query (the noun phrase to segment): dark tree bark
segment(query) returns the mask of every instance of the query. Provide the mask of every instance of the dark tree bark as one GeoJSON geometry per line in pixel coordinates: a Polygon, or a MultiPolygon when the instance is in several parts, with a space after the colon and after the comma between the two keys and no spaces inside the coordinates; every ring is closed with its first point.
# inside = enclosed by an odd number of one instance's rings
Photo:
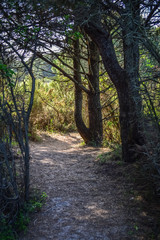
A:
{"type": "MultiPolygon", "coordinates": [[[[76,83],[75,86],[75,109],[74,114],[76,126],[79,133],[85,142],[86,144],[90,142],[91,141],[91,137],[90,133],[89,128],[87,128],[83,120],[82,115],[82,101],[83,99],[82,90],[76,83]]],[[[73,60],[74,68],[74,78],[80,85],[81,83],[80,64],[80,52],[79,45],[79,41],[78,39],[74,41],[74,56],[73,60]]]]}
{"type": "Polygon", "coordinates": [[[88,57],[89,73],[88,78],[89,76],[89,82],[90,94],[88,94],[88,102],[89,122],[89,127],[91,135],[93,140],[96,145],[101,145],[103,139],[103,135],[102,116],[100,99],[99,80],[99,51],[96,45],[93,41],[89,40],[88,43],[88,50],[89,52],[88,57]]]}
{"type": "MultiPolygon", "coordinates": [[[[82,91],[76,83],[75,85],[75,122],[79,133],[82,137],[84,140],[86,144],[92,144],[97,145],[95,146],[101,145],[103,138],[102,117],[100,100],[99,83],[99,53],[96,45],[91,40],[88,45],[89,54],[88,55],[89,72],[88,76],[89,84],[89,93],[87,93],[88,101],[89,128],[87,128],[83,120],[82,115],[82,102],[83,98],[82,91]]],[[[74,78],[80,85],[81,83],[80,64],[80,57],[79,40],[75,40],[74,45],[74,60],[73,58],[74,66],[74,78]]]]}
{"type": "MultiPolygon", "coordinates": [[[[124,69],[120,67],[115,52],[111,36],[107,31],[102,28],[100,23],[96,24],[92,22],[88,22],[84,27],[86,32],[98,46],[105,68],[111,80],[114,84],[116,88],[119,100],[120,114],[121,137],[122,143],[122,153],[124,161],[131,162],[135,161],[134,148],[136,144],[143,144],[143,137],[141,127],[140,117],[141,107],[141,97],[139,93],[139,87],[137,83],[137,75],[138,73],[137,68],[138,64],[137,45],[132,53],[132,47],[134,43],[134,39],[126,48],[124,46],[125,55],[125,59],[124,61],[125,65],[124,69]],[[130,71],[130,60],[132,63],[132,71],[130,71]],[[135,68],[133,72],[133,64],[135,68]]],[[[128,39],[126,39],[125,42],[126,44],[128,39]]],[[[128,34],[133,31],[130,31],[128,34]]]]}
{"type": "Polygon", "coordinates": [[[134,3],[131,1],[126,1],[126,13],[124,13],[124,17],[122,16],[124,20],[124,24],[122,32],[123,36],[123,42],[124,62],[125,80],[126,84],[120,87],[120,91],[118,91],[119,101],[120,105],[120,109],[125,109],[127,118],[126,116],[126,124],[123,117],[120,112],[121,134],[122,138],[127,142],[121,147],[125,155],[126,149],[128,149],[129,153],[129,160],[134,161],[135,156],[134,152],[135,148],[134,149],[135,144],[141,145],[144,144],[143,130],[142,123],[142,118],[141,114],[142,110],[142,101],[141,96],[139,90],[140,90],[139,79],[139,43],[138,36],[137,27],[140,23],[139,1],[134,1],[134,3]],[[126,109],[126,105],[128,105],[128,109],[126,109]]]}

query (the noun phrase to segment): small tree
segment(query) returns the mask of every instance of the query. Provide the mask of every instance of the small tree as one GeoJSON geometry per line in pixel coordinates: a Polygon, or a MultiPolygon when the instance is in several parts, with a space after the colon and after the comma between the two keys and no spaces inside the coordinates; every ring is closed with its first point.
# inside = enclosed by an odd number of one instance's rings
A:
{"type": "Polygon", "coordinates": [[[30,157],[28,135],[28,129],[29,119],[33,103],[35,87],[35,78],[32,71],[33,64],[35,57],[35,53],[37,46],[38,31],[34,32],[34,38],[32,38],[29,44],[33,46],[34,53],[28,57],[27,46],[25,50],[21,48],[21,44],[18,40],[25,28],[14,22],[14,27],[10,28],[10,23],[9,19],[10,13],[7,4],[4,3],[0,13],[1,15],[1,23],[2,23],[0,31],[1,52],[0,59],[0,126],[1,130],[0,149],[0,206],[0,211],[1,221],[11,223],[15,221],[20,208],[24,202],[29,200],[30,173],[29,168],[29,163],[30,157]],[[31,85],[27,80],[26,75],[30,76],[31,85]]]}

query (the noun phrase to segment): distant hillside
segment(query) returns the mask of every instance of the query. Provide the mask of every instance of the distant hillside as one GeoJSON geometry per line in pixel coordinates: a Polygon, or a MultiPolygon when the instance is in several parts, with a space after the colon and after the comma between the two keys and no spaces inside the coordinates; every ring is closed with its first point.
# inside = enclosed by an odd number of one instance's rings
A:
{"type": "Polygon", "coordinates": [[[34,62],[33,70],[35,77],[39,79],[44,78],[51,78],[56,75],[55,74],[54,72],[53,74],[52,67],[52,66],[45,62],[40,59],[36,59],[34,62]]]}

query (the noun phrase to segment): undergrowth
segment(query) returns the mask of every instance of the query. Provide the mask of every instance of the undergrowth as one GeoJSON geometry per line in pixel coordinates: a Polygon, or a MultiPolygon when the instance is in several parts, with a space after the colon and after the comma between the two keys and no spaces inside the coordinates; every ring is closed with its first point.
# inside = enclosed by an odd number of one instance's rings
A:
{"type": "Polygon", "coordinates": [[[99,164],[101,165],[106,164],[108,161],[112,160],[110,161],[117,161],[117,162],[119,165],[122,161],[122,152],[121,145],[116,145],[113,147],[112,145],[112,150],[105,153],[103,153],[99,155],[98,155],[97,159],[99,164]]]}
{"type": "Polygon", "coordinates": [[[40,211],[46,200],[47,196],[45,192],[41,193],[41,194],[37,191],[33,191],[31,194],[31,196],[29,202],[23,204],[18,211],[18,212],[13,222],[7,222],[3,216],[1,216],[0,221],[0,240],[17,240],[20,233],[23,232],[25,233],[27,230],[28,225],[32,214],[37,212],[40,211]]]}
{"type": "Polygon", "coordinates": [[[122,157],[121,147],[120,145],[115,148],[109,152],[104,153],[100,154],[97,158],[97,166],[99,171],[108,176],[114,176],[115,181],[118,186],[122,184],[121,188],[123,188],[124,198],[127,199],[128,204],[125,206],[129,212],[134,211],[135,214],[137,214],[137,218],[136,222],[133,222],[133,225],[128,233],[132,239],[141,239],[156,240],[160,239],[160,208],[159,210],[160,203],[160,199],[159,192],[157,192],[157,188],[155,180],[153,174],[156,174],[152,169],[149,164],[149,159],[146,158],[146,155],[137,161],[133,163],[129,163],[123,162],[122,157]]]}
{"type": "Polygon", "coordinates": [[[36,133],[38,130],[43,131],[52,132],[61,131],[59,132],[73,131],[75,130],[74,117],[74,99],[73,84],[68,82],[63,82],[63,77],[59,80],[55,80],[53,79],[48,82],[44,81],[37,81],[36,86],[35,96],[30,119],[30,126],[29,130],[30,134],[30,139],[31,137],[34,141],[34,137],[36,141],[36,133]]]}
{"type": "MultiPolygon", "coordinates": [[[[35,141],[39,141],[38,131],[45,131],[51,133],[58,132],[62,132],[64,133],[76,131],[76,125],[74,119],[74,87],[72,82],[68,81],[68,79],[58,74],[49,79],[47,78],[37,80],[36,84],[36,88],[32,110],[30,118],[29,129],[29,135],[30,139],[35,141]]],[[[101,94],[102,115],[103,121],[103,138],[104,136],[103,146],[107,146],[109,141],[117,144],[120,143],[119,124],[119,119],[114,115],[118,115],[118,105],[115,94],[115,90],[113,88],[109,88],[109,93],[113,95],[112,98],[107,97],[106,93],[101,94]]],[[[82,111],[83,119],[87,127],[89,125],[88,114],[88,104],[87,95],[83,92],[83,102],[82,111]]],[[[102,78],[100,82],[102,89],[107,87],[109,83],[107,82],[104,83],[102,78]]]]}

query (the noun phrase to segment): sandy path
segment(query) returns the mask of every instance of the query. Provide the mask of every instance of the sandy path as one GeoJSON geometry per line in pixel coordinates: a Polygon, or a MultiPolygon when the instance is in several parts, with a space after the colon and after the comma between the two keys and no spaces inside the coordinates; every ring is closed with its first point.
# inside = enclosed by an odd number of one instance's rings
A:
{"type": "Polygon", "coordinates": [[[129,214],[123,204],[124,193],[123,184],[117,185],[117,176],[116,178],[110,174],[108,175],[96,170],[95,160],[97,155],[105,149],[97,149],[90,147],[81,147],[79,144],[81,140],[78,134],[72,134],[68,135],[54,135],[46,137],[42,143],[32,143],[31,150],[32,155],[31,168],[31,175],[32,181],[38,188],[47,193],[48,197],[47,202],[40,212],[35,214],[34,217],[30,223],[27,234],[19,240],[108,240],[143,239],[141,238],[135,238],[130,235],[130,231],[133,226],[135,220],[135,216],[127,215],[129,214]]]}

